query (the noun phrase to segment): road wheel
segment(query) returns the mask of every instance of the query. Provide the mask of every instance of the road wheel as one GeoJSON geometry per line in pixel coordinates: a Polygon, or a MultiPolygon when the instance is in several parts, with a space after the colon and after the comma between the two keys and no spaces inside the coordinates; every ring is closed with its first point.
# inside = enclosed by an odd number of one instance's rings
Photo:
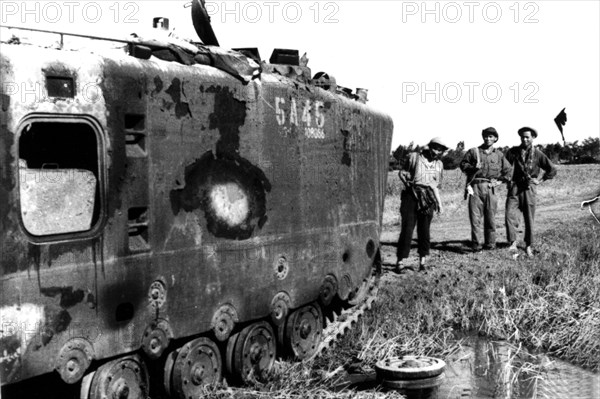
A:
{"type": "Polygon", "coordinates": [[[269,323],[264,321],[251,324],[238,333],[231,336],[228,341],[226,360],[227,369],[234,379],[245,384],[253,379],[263,380],[266,375],[272,368],[274,364],[276,353],[276,339],[272,328],[269,323]]]}
{"type": "Polygon", "coordinates": [[[170,355],[165,365],[165,386],[169,378],[169,371],[172,372],[170,380],[170,387],[167,391],[180,399],[189,399],[201,397],[202,386],[210,384],[216,384],[221,380],[222,374],[222,365],[220,352],[216,344],[208,338],[202,337],[191,341],[186,344],[177,352],[175,361],[170,355]]]}
{"type": "Polygon", "coordinates": [[[81,399],[147,399],[149,392],[149,384],[148,373],[145,364],[138,355],[132,355],[106,363],[100,367],[94,372],[85,377],[82,383],[81,395],[81,399]]]}
{"type": "Polygon", "coordinates": [[[286,323],[283,343],[286,350],[296,358],[301,360],[306,359],[315,354],[322,340],[323,318],[322,312],[318,304],[309,304],[291,313],[286,323]]]}

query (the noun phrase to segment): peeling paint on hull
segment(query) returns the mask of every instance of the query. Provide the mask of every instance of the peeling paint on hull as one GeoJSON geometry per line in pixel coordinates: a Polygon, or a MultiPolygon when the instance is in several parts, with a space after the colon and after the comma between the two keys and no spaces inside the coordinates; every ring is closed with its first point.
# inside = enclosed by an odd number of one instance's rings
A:
{"type": "Polygon", "coordinates": [[[43,307],[35,304],[25,303],[26,304],[0,307],[0,381],[9,382],[15,379],[18,375],[22,357],[42,327],[45,323],[45,315],[43,307]]]}
{"type": "Polygon", "coordinates": [[[1,333],[2,385],[25,380],[55,371],[58,353],[74,337],[88,341],[96,364],[122,354],[142,351],[142,336],[158,320],[168,320],[174,338],[180,340],[210,332],[214,315],[225,304],[234,308],[240,324],[269,317],[273,298],[282,291],[288,295],[292,309],[316,300],[327,275],[358,285],[369,274],[378,244],[392,127],[390,118],[344,97],[267,73],[247,84],[207,65],[186,66],[155,60],[140,60],[125,55],[110,57],[35,48],[38,64],[31,65],[31,49],[9,45],[0,58],[0,78],[29,80],[45,85],[45,72],[58,68],[77,79],[74,97],[25,104],[4,93],[0,133],[0,303],[1,315],[37,325],[33,336],[1,333]],[[97,124],[98,196],[94,227],[88,231],[46,237],[29,234],[20,221],[19,174],[19,129],[23,120],[34,115],[87,118],[97,124]],[[95,101],[85,102],[80,89],[91,81],[97,89],[95,101]],[[152,291],[158,286],[163,290],[164,297],[152,291]]]}

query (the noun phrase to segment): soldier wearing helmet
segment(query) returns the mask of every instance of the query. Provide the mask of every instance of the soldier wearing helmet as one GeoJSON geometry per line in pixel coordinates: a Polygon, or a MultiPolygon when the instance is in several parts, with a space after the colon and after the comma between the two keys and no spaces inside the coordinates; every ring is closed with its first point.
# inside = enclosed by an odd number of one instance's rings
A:
{"type": "Polygon", "coordinates": [[[470,149],[465,155],[460,165],[461,170],[467,175],[466,196],[468,200],[469,217],[471,226],[471,244],[474,251],[480,251],[483,245],[486,249],[494,249],[496,245],[496,232],[495,219],[498,201],[496,193],[496,187],[509,180],[511,167],[501,150],[493,148],[499,137],[495,128],[489,127],[482,131],[483,142],[480,146],[470,149]]]}
{"type": "Polygon", "coordinates": [[[399,177],[405,187],[401,195],[401,205],[400,209],[401,219],[401,230],[397,250],[397,261],[395,272],[399,274],[403,267],[403,260],[408,257],[415,225],[417,227],[419,260],[420,270],[425,270],[425,264],[430,252],[430,226],[435,211],[442,212],[442,205],[438,189],[442,179],[443,166],[441,158],[445,151],[449,148],[441,138],[435,136],[420,153],[416,152],[411,153],[399,173],[399,177]]]}

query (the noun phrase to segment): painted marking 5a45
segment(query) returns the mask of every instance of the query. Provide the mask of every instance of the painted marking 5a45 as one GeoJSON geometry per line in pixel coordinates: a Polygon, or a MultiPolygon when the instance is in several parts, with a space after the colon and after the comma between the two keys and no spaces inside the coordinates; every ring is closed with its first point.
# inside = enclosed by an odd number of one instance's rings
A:
{"type": "Polygon", "coordinates": [[[299,127],[307,138],[318,139],[325,139],[324,127],[325,123],[325,115],[323,112],[324,105],[322,101],[306,99],[305,100],[293,98],[287,101],[282,97],[275,97],[275,114],[278,125],[283,128],[281,131],[284,136],[289,133],[291,126],[299,127]]]}

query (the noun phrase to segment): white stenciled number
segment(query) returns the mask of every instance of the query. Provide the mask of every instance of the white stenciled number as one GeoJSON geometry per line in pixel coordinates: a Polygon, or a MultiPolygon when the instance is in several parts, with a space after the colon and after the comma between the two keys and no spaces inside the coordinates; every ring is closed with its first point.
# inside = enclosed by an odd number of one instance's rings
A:
{"type": "Polygon", "coordinates": [[[325,123],[325,116],[321,111],[324,105],[322,101],[315,101],[314,106],[315,112],[316,124],[319,128],[323,128],[325,123]]]}
{"type": "Polygon", "coordinates": [[[290,116],[290,123],[293,125],[298,126],[298,122],[297,105],[294,97],[291,99],[290,116]]]}
{"type": "Polygon", "coordinates": [[[286,99],[282,97],[275,97],[275,115],[278,125],[282,127],[281,133],[287,137],[290,132],[291,126],[298,126],[307,138],[325,139],[325,134],[324,129],[325,123],[324,102],[319,100],[312,101],[308,99],[303,100],[292,97],[289,100],[289,115],[286,115],[286,99]]]}
{"type": "Polygon", "coordinates": [[[306,137],[310,138],[319,139],[324,139],[325,137],[324,130],[321,128],[307,127],[305,133],[306,137]]]}
{"type": "Polygon", "coordinates": [[[302,116],[302,122],[308,127],[312,126],[311,125],[311,117],[310,113],[311,105],[310,100],[306,100],[305,102],[303,111],[302,116]]]}
{"type": "Polygon", "coordinates": [[[282,110],[281,105],[285,104],[285,100],[283,98],[279,97],[275,97],[275,107],[276,119],[278,123],[281,127],[285,122],[285,113],[283,109],[282,110]]]}

